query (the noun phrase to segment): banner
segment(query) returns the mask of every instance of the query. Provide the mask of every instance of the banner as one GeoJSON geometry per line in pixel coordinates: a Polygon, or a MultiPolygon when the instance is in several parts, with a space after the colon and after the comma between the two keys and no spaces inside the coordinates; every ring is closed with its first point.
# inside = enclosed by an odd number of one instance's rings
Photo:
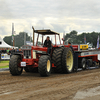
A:
{"type": "Polygon", "coordinates": [[[6,54],[1,54],[1,59],[6,59],[4,60],[9,59],[10,59],[10,55],[6,54]]]}

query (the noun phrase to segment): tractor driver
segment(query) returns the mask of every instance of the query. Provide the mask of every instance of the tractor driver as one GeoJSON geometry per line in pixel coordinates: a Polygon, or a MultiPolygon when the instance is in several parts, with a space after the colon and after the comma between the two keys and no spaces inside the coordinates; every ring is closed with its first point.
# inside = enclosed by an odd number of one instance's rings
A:
{"type": "Polygon", "coordinates": [[[48,35],[44,43],[43,47],[48,47],[48,49],[47,53],[50,54],[52,46],[53,46],[51,40],[50,42],[50,37],[48,35]]]}

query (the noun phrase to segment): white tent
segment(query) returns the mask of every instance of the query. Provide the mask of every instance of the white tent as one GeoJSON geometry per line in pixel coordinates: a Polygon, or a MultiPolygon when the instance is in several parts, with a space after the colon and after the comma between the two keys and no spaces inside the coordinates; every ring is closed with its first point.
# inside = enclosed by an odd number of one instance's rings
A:
{"type": "Polygon", "coordinates": [[[2,40],[0,36],[0,48],[11,48],[13,47],[9,45],[3,41],[3,38],[2,40]]]}

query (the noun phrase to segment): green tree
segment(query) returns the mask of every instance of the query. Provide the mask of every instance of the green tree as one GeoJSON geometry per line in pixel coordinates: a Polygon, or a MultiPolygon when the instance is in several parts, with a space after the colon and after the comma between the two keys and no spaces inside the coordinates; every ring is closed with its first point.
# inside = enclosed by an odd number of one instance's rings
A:
{"type": "Polygon", "coordinates": [[[86,33],[85,32],[83,33],[78,35],[77,32],[78,34],[78,32],[74,30],[74,31],[69,32],[71,33],[66,33],[65,40],[65,44],[68,44],[66,43],[71,42],[73,44],[84,44],[84,36],[86,36],[86,42],[92,43],[95,48],[97,44],[97,39],[99,35],[100,37],[100,32],[94,32],[88,33],[90,32],[86,33]]]}

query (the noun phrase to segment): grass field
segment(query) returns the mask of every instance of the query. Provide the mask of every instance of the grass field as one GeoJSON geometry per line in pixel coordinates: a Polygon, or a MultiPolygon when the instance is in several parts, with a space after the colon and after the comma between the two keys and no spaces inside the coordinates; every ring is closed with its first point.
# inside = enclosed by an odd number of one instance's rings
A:
{"type": "Polygon", "coordinates": [[[8,68],[9,66],[9,61],[0,61],[0,68],[8,68]]]}

